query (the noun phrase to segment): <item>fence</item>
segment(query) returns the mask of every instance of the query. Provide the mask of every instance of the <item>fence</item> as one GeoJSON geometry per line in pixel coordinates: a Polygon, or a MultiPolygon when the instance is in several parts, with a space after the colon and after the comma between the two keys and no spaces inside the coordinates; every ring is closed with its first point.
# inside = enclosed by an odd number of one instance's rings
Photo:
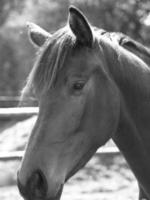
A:
{"type": "MultiPolygon", "coordinates": [[[[20,101],[20,97],[18,96],[13,96],[15,97],[9,96],[0,96],[0,107],[6,108],[11,107],[17,107],[20,101]]],[[[31,100],[27,102],[24,102],[24,106],[27,107],[25,106],[29,107],[33,106],[37,106],[37,101],[34,99],[31,100]]]]}
{"type": "MultiPolygon", "coordinates": [[[[16,121],[25,119],[38,114],[38,107],[13,107],[9,108],[0,108],[0,119],[1,123],[3,121],[12,120],[16,121]]],[[[22,156],[23,158],[24,151],[16,151],[12,152],[0,152],[0,161],[17,160],[21,160],[22,156]]],[[[120,152],[117,147],[102,147],[95,153],[100,154],[119,154],[120,152]]],[[[6,97],[0,97],[0,104],[1,106],[1,102],[8,100],[8,102],[11,101],[19,101],[19,99],[18,97],[14,98],[10,97],[6,99],[6,97]]]]}
{"type": "MultiPolygon", "coordinates": [[[[0,155],[0,161],[16,160],[21,160],[24,154],[24,151],[15,151],[11,152],[1,152],[0,155]]],[[[105,155],[104,154],[108,155],[112,154],[115,155],[120,154],[120,152],[117,147],[103,147],[99,149],[96,153],[97,154],[101,154],[105,155]]]]}
{"type": "Polygon", "coordinates": [[[0,108],[0,121],[7,120],[13,120],[13,119],[17,121],[18,120],[22,120],[26,118],[28,118],[34,115],[38,114],[38,107],[16,107],[12,108],[0,108]]]}

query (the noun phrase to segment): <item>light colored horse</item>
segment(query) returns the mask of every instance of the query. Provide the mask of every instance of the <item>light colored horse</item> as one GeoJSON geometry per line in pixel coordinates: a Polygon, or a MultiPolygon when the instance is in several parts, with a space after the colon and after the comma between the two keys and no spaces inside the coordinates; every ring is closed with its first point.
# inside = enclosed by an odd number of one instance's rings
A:
{"type": "Polygon", "coordinates": [[[18,175],[18,186],[21,193],[26,200],[53,200],[60,199],[64,183],[80,169],[84,166],[100,146],[104,145],[111,137],[124,155],[136,177],[139,183],[141,192],[139,199],[143,198],[150,200],[150,175],[149,177],[150,164],[150,70],[146,62],[121,46],[116,39],[110,39],[103,34],[99,34],[99,31],[91,26],[86,18],[79,10],[74,7],[70,7],[69,12],[68,22],[66,26],[55,33],[51,35],[44,30],[33,24],[29,24],[29,34],[33,43],[40,48],[40,52],[34,67],[29,76],[27,84],[23,92],[23,96],[28,96],[29,92],[34,92],[39,102],[39,113],[37,121],[32,131],[18,175]]]}

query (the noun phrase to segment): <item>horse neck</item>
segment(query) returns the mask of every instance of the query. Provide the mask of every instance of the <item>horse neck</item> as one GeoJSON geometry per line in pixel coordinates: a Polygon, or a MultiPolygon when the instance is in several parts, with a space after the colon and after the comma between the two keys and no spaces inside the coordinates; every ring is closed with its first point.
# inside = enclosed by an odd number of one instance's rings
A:
{"type": "Polygon", "coordinates": [[[140,103],[146,99],[150,99],[150,69],[148,65],[141,59],[132,53],[119,46],[118,45],[115,51],[112,56],[114,59],[110,60],[112,61],[106,65],[109,67],[109,71],[112,77],[116,83],[121,93],[127,101],[133,99],[135,103],[136,100],[140,100],[140,103]]]}
{"type": "Polygon", "coordinates": [[[132,118],[134,118],[133,114],[137,115],[136,114],[137,109],[139,105],[144,104],[150,108],[150,69],[148,65],[141,59],[137,57],[137,56],[123,48],[117,44],[112,44],[108,42],[106,44],[105,42],[101,44],[103,51],[105,67],[106,65],[108,73],[115,83],[120,92],[120,95],[124,102],[131,115],[132,112],[132,118]]]}
{"type": "Polygon", "coordinates": [[[146,177],[149,172],[150,164],[150,160],[149,156],[150,148],[148,142],[150,138],[148,133],[150,129],[150,122],[149,124],[150,115],[150,70],[148,66],[142,60],[135,56],[131,53],[119,47],[121,49],[116,50],[113,56],[115,59],[111,60],[111,66],[109,62],[109,71],[112,78],[113,78],[120,93],[120,119],[117,132],[113,137],[113,139],[126,158],[135,175],[140,182],[145,188],[148,191],[150,183],[150,176],[145,183],[145,179],[142,177],[146,177]]]}
{"type": "MultiPolygon", "coordinates": [[[[110,75],[116,84],[117,87],[120,93],[120,96],[123,107],[125,108],[133,122],[136,126],[139,130],[145,122],[145,126],[146,127],[150,128],[150,123],[146,123],[147,122],[149,121],[150,117],[150,112],[147,111],[150,110],[150,69],[147,64],[135,55],[129,52],[121,47],[118,46],[115,50],[113,48],[113,52],[112,59],[111,60],[107,58],[106,59],[109,63],[107,64],[110,75]]],[[[109,54],[109,58],[111,57],[109,54]]]]}

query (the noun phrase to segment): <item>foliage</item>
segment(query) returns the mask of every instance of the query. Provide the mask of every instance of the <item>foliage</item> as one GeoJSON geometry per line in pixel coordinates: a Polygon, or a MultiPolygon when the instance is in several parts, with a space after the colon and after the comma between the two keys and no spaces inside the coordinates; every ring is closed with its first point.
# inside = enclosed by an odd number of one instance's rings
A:
{"type": "Polygon", "coordinates": [[[68,11],[68,6],[71,4],[75,5],[81,9],[85,14],[91,23],[92,24],[101,28],[103,28],[109,31],[119,31],[125,33],[130,36],[137,40],[142,42],[147,45],[150,45],[150,26],[146,26],[144,23],[145,19],[150,15],[150,0],[125,0],[127,1],[121,0],[72,0],[21,0],[23,1],[15,0],[1,0],[0,3],[0,68],[1,71],[0,76],[0,95],[18,95],[20,90],[23,86],[28,73],[32,67],[34,60],[36,50],[29,43],[27,34],[25,26],[26,21],[32,21],[38,24],[47,30],[52,32],[61,27],[66,23],[68,11]]]}

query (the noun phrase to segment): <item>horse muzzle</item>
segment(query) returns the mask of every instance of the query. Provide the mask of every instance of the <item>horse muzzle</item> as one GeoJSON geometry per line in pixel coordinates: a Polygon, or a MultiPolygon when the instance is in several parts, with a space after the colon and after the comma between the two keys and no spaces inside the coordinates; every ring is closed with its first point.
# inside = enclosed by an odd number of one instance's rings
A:
{"type": "Polygon", "coordinates": [[[26,200],[59,200],[61,196],[63,188],[63,184],[60,185],[59,189],[58,189],[56,194],[48,194],[48,184],[46,178],[42,172],[41,170],[37,170],[32,173],[32,175],[28,179],[25,185],[22,185],[19,179],[19,172],[18,175],[17,180],[18,188],[20,193],[23,197],[26,200]]]}

